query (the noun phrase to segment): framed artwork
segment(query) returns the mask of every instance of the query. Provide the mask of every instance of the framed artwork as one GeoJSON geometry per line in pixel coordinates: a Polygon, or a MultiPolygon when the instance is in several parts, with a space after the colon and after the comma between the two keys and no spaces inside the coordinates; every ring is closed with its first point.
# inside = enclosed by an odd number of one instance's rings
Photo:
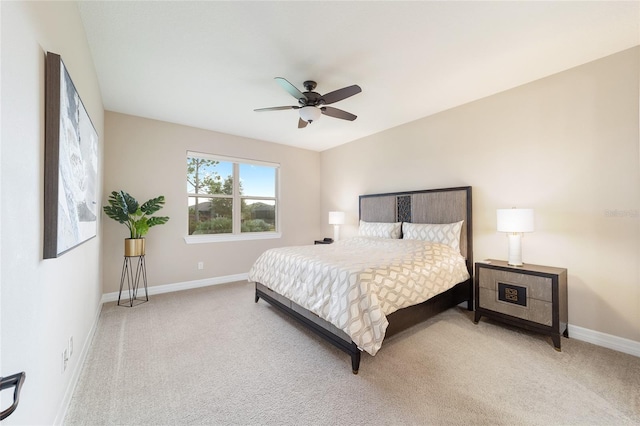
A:
{"type": "Polygon", "coordinates": [[[98,209],[97,195],[98,181],[98,135],[60,56],[47,51],[45,75],[45,131],[44,192],[44,236],[43,255],[44,259],[55,258],[96,236],[98,209]]]}

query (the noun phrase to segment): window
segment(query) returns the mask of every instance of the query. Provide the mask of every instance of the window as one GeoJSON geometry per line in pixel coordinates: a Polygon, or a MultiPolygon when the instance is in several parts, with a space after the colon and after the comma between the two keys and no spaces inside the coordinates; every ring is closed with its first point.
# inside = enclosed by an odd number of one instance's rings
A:
{"type": "Polygon", "coordinates": [[[278,206],[278,164],[242,159],[237,159],[187,151],[187,186],[188,224],[187,243],[262,238],[279,238],[277,206],[278,206]]]}

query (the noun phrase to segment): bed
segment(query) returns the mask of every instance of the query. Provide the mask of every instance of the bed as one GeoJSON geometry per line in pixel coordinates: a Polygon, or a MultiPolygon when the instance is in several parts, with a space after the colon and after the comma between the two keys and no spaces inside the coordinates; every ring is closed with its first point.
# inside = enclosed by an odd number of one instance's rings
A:
{"type": "Polygon", "coordinates": [[[382,340],[465,301],[469,310],[473,310],[471,186],[405,192],[363,195],[359,196],[360,236],[339,241],[329,245],[315,245],[270,249],[260,256],[249,272],[249,280],[255,282],[255,303],[262,299],[300,322],[329,342],[350,355],[353,373],[358,374],[362,350],[373,355],[381,348],[382,340]]]}

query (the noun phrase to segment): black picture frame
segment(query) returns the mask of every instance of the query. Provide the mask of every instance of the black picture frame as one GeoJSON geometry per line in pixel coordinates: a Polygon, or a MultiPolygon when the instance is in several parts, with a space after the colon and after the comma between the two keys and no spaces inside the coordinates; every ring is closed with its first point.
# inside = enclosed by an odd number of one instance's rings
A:
{"type": "Polygon", "coordinates": [[[98,178],[99,142],[97,133],[61,58],[57,53],[47,52],[45,63],[45,146],[44,169],[44,226],[43,259],[56,258],[97,235],[97,220],[99,209],[97,197],[99,183],[98,178]]]}

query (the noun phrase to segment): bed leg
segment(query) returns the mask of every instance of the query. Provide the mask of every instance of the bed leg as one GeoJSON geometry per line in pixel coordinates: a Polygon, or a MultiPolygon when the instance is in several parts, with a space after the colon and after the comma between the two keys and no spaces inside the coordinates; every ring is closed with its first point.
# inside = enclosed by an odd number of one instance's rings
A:
{"type": "Polygon", "coordinates": [[[256,290],[255,297],[255,303],[257,303],[258,302],[260,298],[256,290]]]}
{"type": "Polygon", "coordinates": [[[358,374],[360,361],[361,355],[361,353],[362,352],[358,351],[351,354],[352,370],[353,374],[358,374]]]}

